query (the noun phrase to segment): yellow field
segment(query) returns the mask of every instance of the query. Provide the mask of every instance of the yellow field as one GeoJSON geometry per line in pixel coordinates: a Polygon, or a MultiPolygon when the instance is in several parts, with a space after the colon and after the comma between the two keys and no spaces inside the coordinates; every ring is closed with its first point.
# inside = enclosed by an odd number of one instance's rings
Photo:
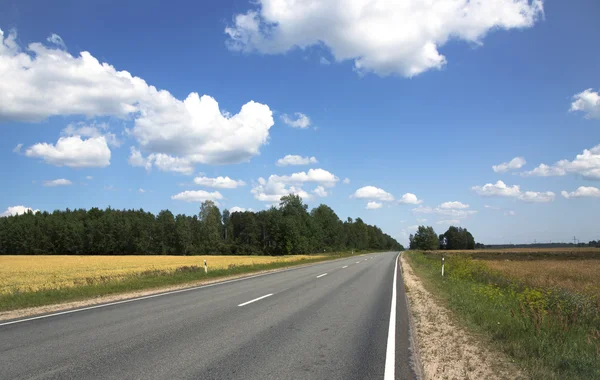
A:
{"type": "Polygon", "coordinates": [[[543,288],[552,287],[558,287],[594,296],[600,300],[600,260],[547,260],[517,261],[480,260],[492,269],[499,271],[509,277],[520,281],[530,286],[543,288]]]}
{"type": "Polygon", "coordinates": [[[296,255],[279,257],[263,256],[0,256],[0,294],[9,294],[21,291],[29,292],[44,289],[55,289],[72,287],[107,280],[117,280],[131,274],[138,274],[145,271],[154,270],[172,271],[182,266],[203,266],[203,262],[207,259],[209,270],[226,268],[230,265],[241,265],[264,264],[276,262],[291,262],[309,258],[313,259],[321,256],[296,255]]]}

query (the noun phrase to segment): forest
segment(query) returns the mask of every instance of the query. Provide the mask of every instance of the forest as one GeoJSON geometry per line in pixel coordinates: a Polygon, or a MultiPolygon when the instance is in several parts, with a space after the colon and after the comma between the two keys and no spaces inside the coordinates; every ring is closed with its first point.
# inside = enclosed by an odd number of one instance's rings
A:
{"type": "Polygon", "coordinates": [[[281,198],[280,206],[257,212],[222,212],[214,202],[206,201],[201,204],[198,215],[176,215],[165,209],[156,215],[142,210],[117,210],[110,208],[103,210],[97,208],[31,213],[0,218],[0,254],[41,255],[63,254],[72,255],[201,255],[283,255],[317,253],[351,250],[403,250],[402,245],[377,227],[366,224],[359,218],[342,221],[330,207],[322,204],[310,211],[298,195],[288,195],[281,198]]]}

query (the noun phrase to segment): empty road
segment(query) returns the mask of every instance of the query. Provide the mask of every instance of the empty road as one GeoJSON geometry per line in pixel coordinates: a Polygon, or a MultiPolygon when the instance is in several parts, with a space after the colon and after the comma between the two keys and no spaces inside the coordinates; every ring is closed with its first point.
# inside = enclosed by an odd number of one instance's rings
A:
{"type": "Polygon", "coordinates": [[[30,320],[0,322],[0,379],[341,379],[402,379],[415,378],[409,363],[408,317],[401,271],[398,267],[395,292],[393,287],[398,253],[390,252],[358,256],[260,276],[207,286],[145,299],[30,320]],[[391,313],[392,306],[396,306],[396,313],[391,313]]]}

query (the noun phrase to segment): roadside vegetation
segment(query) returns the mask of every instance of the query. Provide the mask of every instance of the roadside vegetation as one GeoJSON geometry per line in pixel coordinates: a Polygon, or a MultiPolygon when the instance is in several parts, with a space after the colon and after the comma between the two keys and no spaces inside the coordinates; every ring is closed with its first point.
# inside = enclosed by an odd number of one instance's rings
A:
{"type": "Polygon", "coordinates": [[[412,267],[428,289],[453,311],[458,320],[467,327],[486,337],[536,379],[600,379],[600,287],[600,262],[597,258],[597,249],[565,252],[571,259],[556,259],[557,251],[544,252],[542,248],[535,251],[525,250],[521,255],[528,259],[514,260],[520,255],[516,250],[500,251],[409,251],[405,255],[412,267]],[[445,256],[445,277],[441,276],[441,256],[445,256]]]}
{"type": "Polygon", "coordinates": [[[215,279],[313,263],[356,255],[358,251],[349,251],[319,255],[304,255],[280,257],[260,257],[214,256],[204,257],[142,256],[38,256],[34,258],[30,256],[0,256],[0,311],[6,311],[87,299],[96,297],[184,284],[194,284],[215,279]],[[206,274],[202,263],[205,258],[209,266],[206,274]]]}

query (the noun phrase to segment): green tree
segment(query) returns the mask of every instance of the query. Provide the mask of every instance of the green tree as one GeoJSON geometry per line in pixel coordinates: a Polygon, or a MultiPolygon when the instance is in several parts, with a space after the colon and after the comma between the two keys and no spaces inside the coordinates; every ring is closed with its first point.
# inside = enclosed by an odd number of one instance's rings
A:
{"type": "Polygon", "coordinates": [[[423,226],[419,226],[417,232],[413,235],[411,234],[409,238],[410,242],[410,249],[423,250],[435,250],[439,249],[439,238],[431,226],[427,227],[423,226]]]}

